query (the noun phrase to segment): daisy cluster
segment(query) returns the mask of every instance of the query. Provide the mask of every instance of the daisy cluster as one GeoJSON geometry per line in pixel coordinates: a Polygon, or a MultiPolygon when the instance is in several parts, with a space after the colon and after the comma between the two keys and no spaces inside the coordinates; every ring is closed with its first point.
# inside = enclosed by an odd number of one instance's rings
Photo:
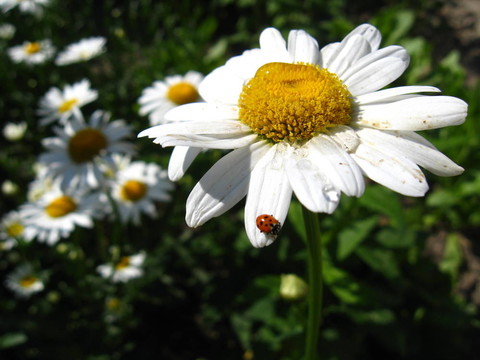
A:
{"type": "MultiPolygon", "coordinates": [[[[42,149],[34,166],[34,176],[26,192],[26,201],[4,215],[0,223],[0,251],[9,251],[17,247],[40,243],[60,249],[80,232],[82,237],[95,237],[96,227],[109,228],[127,226],[136,227],[141,225],[143,215],[154,219],[159,216],[159,206],[170,201],[173,184],[168,178],[167,171],[156,163],[139,160],[136,147],[132,141],[134,137],[133,126],[124,120],[114,119],[110,112],[96,107],[100,91],[94,88],[90,79],[83,77],[72,83],[54,84],[38,99],[35,111],[37,124],[33,126],[48,135],[41,141],[42,149]]],[[[31,68],[49,61],[59,69],[65,66],[87,61],[106,52],[106,37],[93,36],[68,45],[63,51],[57,53],[56,47],[50,39],[27,41],[6,49],[13,65],[23,63],[31,68]]],[[[162,123],[164,114],[173,107],[200,99],[197,88],[203,77],[200,73],[192,71],[184,75],[167,76],[164,81],[157,80],[140,96],[141,116],[149,114],[152,124],[162,123]]],[[[131,247],[117,251],[119,239],[111,239],[110,261],[96,267],[97,274],[114,282],[124,282],[143,275],[142,267],[146,256],[144,251],[132,251],[131,247]]],[[[27,297],[44,289],[48,275],[38,264],[40,259],[34,259],[21,265],[8,276],[5,285],[21,297],[27,297]]],[[[49,1],[27,0],[21,2],[0,0],[0,8],[5,12],[16,10],[41,16],[48,8],[49,1]]],[[[8,123],[3,130],[4,137],[11,142],[20,142],[29,129],[26,121],[18,124],[8,123]]],[[[11,25],[3,30],[5,39],[11,38],[16,28],[11,25]]],[[[2,186],[4,194],[18,192],[19,188],[8,190],[9,183],[5,182],[2,186]]],[[[109,237],[119,232],[111,229],[109,237]]]]}

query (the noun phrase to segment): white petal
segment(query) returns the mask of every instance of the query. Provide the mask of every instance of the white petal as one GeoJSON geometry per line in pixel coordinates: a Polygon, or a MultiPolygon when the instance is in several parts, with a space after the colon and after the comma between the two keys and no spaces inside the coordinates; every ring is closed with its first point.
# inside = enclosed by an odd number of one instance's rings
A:
{"type": "Polygon", "coordinates": [[[263,52],[273,54],[271,55],[279,58],[278,62],[283,58],[290,63],[291,59],[286,47],[286,41],[278,30],[274,28],[266,28],[261,34],[259,39],[260,47],[263,52]]]}
{"type": "Polygon", "coordinates": [[[362,58],[350,67],[340,78],[348,88],[351,94],[355,96],[378,90],[396,80],[405,70],[408,66],[409,62],[409,56],[405,49],[399,46],[390,46],[367,55],[362,58]]]}
{"type": "Polygon", "coordinates": [[[319,65],[324,68],[326,68],[326,64],[332,63],[331,62],[333,57],[337,52],[341,44],[340,42],[334,42],[336,43],[331,43],[323,47],[320,51],[320,56],[319,65]]]}
{"type": "Polygon", "coordinates": [[[374,50],[378,49],[381,42],[381,35],[380,31],[373,26],[369,24],[361,24],[348,34],[345,39],[355,35],[361,35],[364,39],[368,41],[372,50],[374,50]]]}
{"type": "Polygon", "coordinates": [[[312,64],[318,64],[319,58],[319,50],[317,41],[309,35],[303,30],[293,30],[289,32],[288,41],[288,51],[290,54],[293,62],[300,62],[312,64]]]}
{"type": "Polygon", "coordinates": [[[360,169],[343,147],[327,135],[319,135],[309,141],[306,145],[309,153],[309,157],[323,173],[326,178],[328,178],[330,183],[349,196],[354,196],[358,197],[362,195],[364,191],[364,179],[360,169]]]}
{"type": "Polygon", "coordinates": [[[394,130],[404,130],[415,131],[431,129],[454,125],[458,125],[463,123],[467,114],[467,104],[458,98],[446,96],[418,96],[386,104],[360,105],[358,111],[356,122],[358,124],[379,129],[394,130]]]}
{"type": "Polygon", "coordinates": [[[375,181],[401,194],[408,196],[423,196],[429,188],[424,175],[416,164],[404,157],[400,156],[392,156],[375,147],[362,143],[358,147],[355,153],[351,155],[353,158],[362,169],[366,176],[375,181]]]}
{"type": "Polygon", "coordinates": [[[332,213],[336,208],[340,199],[340,193],[329,181],[318,168],[314,162],[312,162],[308,156],[302,156],[301,151],[294,151],[286,163],[287,175],[293,191],[300,202],[308,209],[313,212],[317,212],[332,213]]]}
{"type": "Polygon", "coordinates": [[[436,93],[441,92],[438,88],[430,86],[402,86],[400,87],[390,88],[357,96],[355,100],[358,104],[364,105],[378,103],[390,102],[394,101],[399,97],[404,95],[408,95],[418,93],[426,93],[431,92],[436,93]]]}
{"type": "Polygon", "coordinates": [[[224,65],[214,70],[206,76],[199,86],[199,93],[204,100],[209,103],[215,103],[229,105],[233,105],[237,104],[238,99],[243,89],[245,79],[239,76],[228,67],[224,65]]]}
{"type": "Polygon", "coordinates": [[[171,181],[177,181],[182,178],[185,173],[196,157],[202,150],[201,148],[186,147],[182,146],[178,146],[173,149],[169,162],[168,167],[168,176],[171,181]]]}
{"type": "Polygon", "coordinates": [[[461,174],[464,170],[439,151],[434,148],[432,144],[416,133],[406,132],[387,132],[374,129],[365,128],[357,131],[358,136],[366,143],[383,151],[395,156],[404,156],[431,172],[440,176],[452,176],[461,174]]]}
{"type": "Polygon", "coordinates": [[[266,155],[265,154],[252,171],[245,208],[245,226],[248,237],[254,247],[263,247],[269,245],[274,241],[276,237],[270,234],[261,233],[256,224],[256,219],[259,215],[266,214],[273,215],[282,225],[286,218],[292,194],[292,190],[285,172],[285,168],[284,163],[286,155],[286,147],[282,144],[278,144],[271,147],[266,155]]]}
{"type": "Polygon", "coordinates": [[[185,146],[200,147],[222,149],[230,149],[248,145],[256,140],[257,136],[252,133],[249,127],[236,120],[223,120],[219,121],[189,121],[165,124],[153,127],[145,130],[140,133],[138,137],[148,136],[150,138],[155,138],[154,143],[158,143],[165,147],[168,146],[185,146]]]}
{"type": "Polygon", "coordinates": [[[251,171],[259,159],[269,150],[269,146],[262,142],[258,142],[248,147],[235,150],[226,155],[222,158],[201,178],[188,197],[186,207],[186,221],[189,226],[194,227],[201,225],[210,219],[222,214],[233,206],[244,197],[247,192],[251,171]]]}
{"type": "Polygon", "coordinates": [[[190,103],[173,108],[165,115],[165,119],[169,121],[199,120],[211,121],[215,120],[234,119],[238,119],[238,107],[234,106],[223,105],[207,103],[190,103]]]}
{"type": "Polygon", "coordinates": [[[371,51],[370,45],[364,38],[359,35],[355,35],[345,39],[341,43],[336,50],[336,53],[331,56],[331,61],[328,63],[323,62],[323,66],[327,68],[331,72],[335,73],[341,78],[343,73],[357,60],[371,51]]]}
{"type": "Polygon", "coordinates": [[[355,130],[347,126],[338,125],[328,132],[328,134],[332,140],[334,140],[337,144],[341,145],[344,150],[348,153],[355,151],[356,147],[359,145],[360,141],[357,135],[355,130]]]}

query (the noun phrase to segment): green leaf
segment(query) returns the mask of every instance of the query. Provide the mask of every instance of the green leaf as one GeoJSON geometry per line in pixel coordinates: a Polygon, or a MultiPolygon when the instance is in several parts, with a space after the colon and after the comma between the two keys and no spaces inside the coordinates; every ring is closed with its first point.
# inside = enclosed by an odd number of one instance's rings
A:
{"type": "Polygon", "coordinates": [[[397,194],[390,190],[381,186],[369,186],[366,190],[364,194],[359,200],[360,204],[374,211],[388,216],[395,227],[402,227],[405,222],[404,219],[404,212],[399,201],[399,198],[397,194]]]}
{"type": "Polygon", "coordinates": [[[376,237],[376,241],[382,245],[387,248],[405,248],[409,247],[413,245],[415,240],[415,232],[407,228],[401,229],[397,229],[387,228],[382,230],[378,233],[376,237]]]}
{"type": "Polygon", "coordinates": [[[337,259],[342,260],[349,256],[366,238],[378,221],[378,217],[371,217],[364,220],[359,221],[355,222],[351,228],[348,228],[340,232],[338,236],[337,259]]]}
{"type": "Polygon", "coordinates": [[[375,271],[380,273],[386,277],[390,279],[398,278],[400,274],[399,266],[392,252],[388,250],[371,248],[369,247],[363,246],[358,248],[356,252],[359,257],[371,268],[375,271]]]}
{"type": "Polygon", "coordinates": [[[460,266],[462,265],[463,259],[462,251],[460,243],[461,240],[459,234],[448,234],[445,245],[443,257],[439,264],[439,269],[450,276],[453,283],[457,279],[460,266]]]}
{"type": "Polygon", "coordinates": [[[25,334],[21,333],[10,333],[4,335],[0,337],[0,349],[3,349],[12,347],[20,345],[26,342],[27,341],[27,337],[25,334]]]}

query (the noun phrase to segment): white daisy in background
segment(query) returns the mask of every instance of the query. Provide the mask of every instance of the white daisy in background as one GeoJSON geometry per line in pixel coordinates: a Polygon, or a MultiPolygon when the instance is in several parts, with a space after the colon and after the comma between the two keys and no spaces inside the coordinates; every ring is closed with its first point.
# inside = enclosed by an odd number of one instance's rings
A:
{"type": "Polygon", "coordinates": [[[0,225],[0,250],[9,250],[16,245],[18,240],[31,241],[32,239],[32,233],[26,228],[25,223],[26,221],[23,212],[19,211],[10,211],[1,218],[0,225]]]}
{"type": "Polygon", "coordinates": [[[35,42],[25,42],[21,45],[19,45],[12,47],[7,50],[8,54],[12,60],[16,63],[25,63],[29,65],[41,64],[47,61],[52,58],[55,52],[55,48],[54,47],[49,39],[46,39],[41,41],[35,42]]]}
{"type": "Polygon", "coordinates": [[[0,39],[6,40],[10,40],[14,36],[16,29],[14,25],[9,23],[4,23],[0,25],[0,39]]]}
{"type": "Polygon", "coordinates": [[[234,150],[218,161],[203,177],[191,192],[186,204],[186,221],[189,226],[196,227],[225,212],[246,196],[245,223],[247,235],[255,248],[272,244],[276,235],[258,230],[255,219],[262,214],[271,214],[283,225],[293,193],[309,211],[332,213],[338,205],[341,192],[349,196],[362,196],[365,176],[405,196],[423,196],[429,187],[419,165],[439,176],[459,175],[463,170],[414,131],[463,124],[467,113],[467,103],[457,98],[446,96],[426,96],[421,93],[439,93],[438,89],[428,86],[409,86],[380,90],[398,78],[408,66],[409,57],[405,49],[399,46],[380,47],[381,35],[375,27],[364,23],[355,29],[340,42],[329,44],[320,50],[316,40],[300,29],[289,32],[288,45],[277,29],[265,28],[260,37],[260,48],[251,50],[231,59],[206,77],[200,86],[200,94],[206,102],[180,106],[166,114],[166,119],[177,122],[150,128],[138,135],[155,138],[154,142],[166,146],[187,146],[234,150]]]}
{"type": "Polygon", "coordinates": [[[40,276],[33,269],[31,265],[25,264],[15,269],[12,273],[7,276],[5,283],[5,285],[19,297],[28,298],[33,294],[42,291],[44,288],[44,283],[40,276]]]}
{"type": "Polygon", "coordinates": [[[31,236],[41,242],[45,242],[49,245],[54,245],[62,238],[67,238],[77,225],[88,229],[93,226],[93,218],[99,215],[101,206],[99,193],[87,193],[86,190],[62,191],[57,183],[50,191],[48,191],[35,202],[29,202],[21,206],[21,210],[24,216],[24,221],[25,227],[31,236]]]}
{"type": "Polygon", "coordinates": [[[110,114],[102,111],[96,111],[91,116],[88,123],[82,118],[73,118],[62,128],[53,128],[58,137],[45,138],[42,143],[48,151],[39,157],[39,161],[47,166],[51,175],[56,179],[61,179],[61,185],[63,189],[68,187],[79,188],[85,187],[96,188],[104,182],[104,176],[100,168],[102,162],[114,167],[112,155],[116,153],[125,154],[132,154],[134,149],[133,144],[122,140],[131,134],[131,128],[122,120],[110,121],[110,114]]]}
{"type": "Polygon", "coordinates": [[[103,264],[98,266],[97,270],[100,275],[105,278],[110,278],[114,282],[126,282],[132,279],[140,277],[143,275],[143,271],[142,266],[144,262],[145,258],[145,254],[142,252],[137,254],[129,256],[125,256],[121,257],[119,261],[115,263],[109,264],[103,264]]]}
{"type": "Polygon", "coordinates": [[[53,189],[55,185],[53,184],[55,183],[54,179],[51,175],[47,166],[41,163],[37,162],[33,165],[35,176],[34,180],[29,183],[27,191],[27,200],[30,202],[35,202],[39,200],[43,195],[53,189]]]}
{"type": "Polygon", "coordinates": [[[125,166],[117,172],[111,188],[112,197],[115,201],[122,221],[125,222],[133,221],[134,224],[140,225],[140,217],[142,213],[146,214],[152,217],[157,217],[155,202],[160,201],[164,202],[170,200],[169,191],[173,190],[173,185],[168,178],[165,170],[156,164],[139,161],[134,161],[125,166]]]}
{"type": "Polygon", "coordinates": [[[138,101],[140,105],[139,113],[142,116],[148,115],[151,127],[162,123],[166,123],[164,116],[168,111],[177,106],[189,103],[201,101],[198,89],[199,85],[203,79],[203,75],[195,71],[189,71],[183,76],[179,75],[169,76],[162,81],[155,81],[151,86],[144,89],[141,96],[138,101]]]}
{"type": "Polygon", "coordinates": [[[80,108],[98,98],[98,91],[91,89],[90,80],[84,79],[83,80],[72,85],[67,85],[61,90],[55,87],[50,88],[48,92],[40,99],[37,113],[41,118],[40,125],[46,125],[58,119],[63,125],[70,116],[74,116],[81,117],[80,108]]]}
{"type": "Polygon", "coordinates": [[[3,129],[3,134],[6,139],[10,141],[16,141],[21,140],[24,136],[27,129],[27,125],[26,122],[22,122],[18,123],[19,124],[9,122],[9,123],[5,124],[4,128],[3,129]]]}
{"type": "Polygon", "coordinates": [[[51,0],[0,0],[0,7],[4,13],[9,11],[17,6],[21,12],[31,13],[36,15],[40,15],[43,11],[43,6],[47,5],[51,0]]]}
{"type": "Polygon", "coordinates": [[[75,43],[69,45],[60,53],[58,55],[55,60],[55,64],[60,66],[67,65],[74,63],[87,61],[105,52],[107,50],[105,49],[106,39],[103,37],[89,37],[81,40],[75,43]]]}

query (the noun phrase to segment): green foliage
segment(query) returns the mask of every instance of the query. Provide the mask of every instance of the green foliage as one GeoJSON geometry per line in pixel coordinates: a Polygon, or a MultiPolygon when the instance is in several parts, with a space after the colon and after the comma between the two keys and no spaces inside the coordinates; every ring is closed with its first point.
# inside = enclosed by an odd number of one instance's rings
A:
{"type": "MultiPolygon", "coordinates": [[[[30,130],[21,142],[12,143],[1,137],[0,174],[20,186],[19,194],[2,196],[0,207],[2,215],[22,204],[33,173],[32,166],[42,149],[41,140],[52,133],[38,126],[36,111],[39,99],[52,86],[60,87],[87,77],[100,94],[96,105],[88,104],[86,112],[96,107],[110,111],[114,118],[126,119],[136,133],[148,127],[148,120],[138,114],[137,100],[144,88],[166,76],[196,70],[205,74],[246,49],[258,46],[258,35],[265,26],[276,26],[284,33],[293,28],[304,28],[323,44],[339,39],[356,25],[368,21],[379,27],[384,36],[382,45],[397,44],[404,46],[411,56],[410,67],[395,85],[427,84],[439,87],[444,94],[460,97],[469,103],[469,114],[465,125],[422,133],[444,153],[466,169],[464,174],[453,179],[429,176],[430,191],[425,198],[405,198],[371,182],[360,199],[343,197],[335,214],[323,216],[325,301],[324,320],[319,348],[324,360],[377,359],[478,359],[477,341],[480,335],[478,268],[480,261],[478,238],[480,222],[480,153],[479,149],[480,83],[471,80],[472,72],[463,65],[461,47],[439,51],[442,40],[456,41],[454,31],[445,24],[439,1],[384,1],[310,0],[301,5],[293,0],[252,1],[214,0],[206,2],[135,0],[53,1],[44,17],[29,16],[14,10],[1,16],[1,22],[10,22],[18,27],[13,39],[0,41],[1,85],[0,111],[2,123],[26,121],[30,130]],[[33,68],[11,64],[5,49],[27,40],[50,38],[60,48],[87,36],[107,36],[107,53],[91,62],[63,68],[48,64],[33,68]]],[[[159,219],[142,218],[142,226],[113,227],[109,221],[96,223],[94,232],[78,228],[73,236],[52,247],[38,243],[23,244],[0,254],[1,280],[25,259],[46,270],[46,290],[27,299],[15,298],[5,286],[0,287],[0,359],[176,359],[265,359],[298,360],[302,355],[304,321],[306,308],[304,300],[289,302],[279,296],[280,274],[293,273],[305,279],[305,236],[299,203],[293,202],[279,239],[266,249],[253,249],[244,233],[243,202],[197,229],[189,229],[184,222],[185,202],[195,183],[222,154],[213,151],[201,155],[175,189],[175,201],[159,206],[159,219]],[[118,285],[98,276],[96,266],[121,253],[146,250],[145,276],[118,285]]],[[[144,139],[133,139],[143,160],[167,165],[170,152],[144,139]]]]}

